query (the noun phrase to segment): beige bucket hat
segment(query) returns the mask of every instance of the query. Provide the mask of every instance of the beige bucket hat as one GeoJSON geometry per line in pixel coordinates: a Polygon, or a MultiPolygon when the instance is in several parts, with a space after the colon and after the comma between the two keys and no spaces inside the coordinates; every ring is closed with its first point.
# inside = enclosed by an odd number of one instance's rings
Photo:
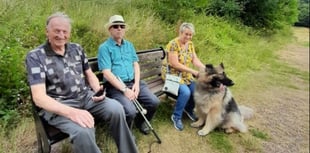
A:
{"type": "Polygon", "coordinates": [[[120,15],[114,15],[110,17],[109,22],[104,26],[108,29],[110,29],[111,26],[116,25],[126,25],[124,20],[122,16],[120,15]]]}

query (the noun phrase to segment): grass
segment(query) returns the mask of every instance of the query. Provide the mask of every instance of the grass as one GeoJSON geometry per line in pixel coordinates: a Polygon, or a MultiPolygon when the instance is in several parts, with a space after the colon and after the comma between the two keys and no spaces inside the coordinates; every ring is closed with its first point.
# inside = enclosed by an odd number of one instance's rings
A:
{"type": "Polygon", "coordinates": [[[308,47],[309,47],[309,37],[306,35],[302,33],[309,33],[309,28],[299,27],[301,28],[295,28],[295,35],[294,37],[296,42],[297,43],[303,46],[308,47]],[[298,35],[300,37],[295,36],[298,35]]]}
{"type": "Polygon", "coordinates": [[[254,137],[260,138],[260,139],[264,140],[268,140],[269,138],[268,134],[260,130],[256,129],[251,129],[250,131],[254,137]]]}
{"type": "Polygon", "coordinates": [[[0,133],[1,140],[0,147],[0,152],[13,153],[27,153],[34,152],[35,150],[35,143],[36,139],[34,125],[34,121],[30,118],[25,118],[17,125],[20,125],[16,128],[12,129],[9,131],[5,131],[1,130],[0,133]]]}
{"type": "Polygon", "coordinates": [[[213,132],[211,133],[210,133],[209,137],[209,141],[212,148],[214,148],[214,149],[224,153],[229,153],[234,152],[233,148],[234,149],[233,145],[226,134],[223,132],[213,132]]]}

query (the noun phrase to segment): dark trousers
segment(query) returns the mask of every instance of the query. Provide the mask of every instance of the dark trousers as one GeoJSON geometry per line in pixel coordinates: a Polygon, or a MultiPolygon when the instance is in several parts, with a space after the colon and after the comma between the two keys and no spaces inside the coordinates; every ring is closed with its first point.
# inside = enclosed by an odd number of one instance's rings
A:
{"type": "MultiPolygon", "coordinates": [[[[115,141],[118,148],[118,153],[139,153],[137,148],[131,132],[126,122],[124,110],[123,110],[121,105],[115,100],[106,97],[103,101],[99,102],[93,102],[91,98],[95,94],[91,91],[89,91],[85,94],[81,94],[79,98],[75,99],[61,100],[62,103],[72,107],[88,110],[92,114],[96,121],[106,123],[109,125],[109,130],[111,134],[115,141]]],[[[85,152],[94,153],[101,153],[100,148],[97,146],[95,138],[95,128],[86,128],[82,127],[69,119],[68,118],[44,111],[43,116],[48,122],[49,124],[54,126],[58,128],[63,132],[69,134],[73,148],[74,153],[87,153],[85,152]]]]}
{"type": "MultiPolygon", "coordinates": [[[[139,127],[144,121],[141,115],[139,113],[137,116],[137,109],[136,109],[134,104],[119,90],[113,87],[110,83],[106,83],[105,85],[106,89],[106,95],[111,98],[115,99],[121,103],[123,105],[125,112],[127,123],[130,127],[134,119],[137,127],[139,127]]],[[[151,120],[160,102],[157,96],[153,94],[147,86],[145,82],[141,80],[139,83],[140,83],[140,91],[137,99],[139,103],[143,106],[143,108],[147,110],[147,114],[145,116],[149,121],[151,120]]],[[[129,81],[131,82],[124,82],[128,88],[132,88],[134,81],[129,81]]]]}

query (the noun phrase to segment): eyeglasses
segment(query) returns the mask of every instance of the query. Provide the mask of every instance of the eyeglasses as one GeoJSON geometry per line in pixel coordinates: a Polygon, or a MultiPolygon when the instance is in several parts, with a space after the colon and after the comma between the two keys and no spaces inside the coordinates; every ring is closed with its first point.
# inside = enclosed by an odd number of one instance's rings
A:
{"type": "Polygon", "coordinates": [[[120,26],[121,29],[125,29],[125,25],[113,25],[111,26],[115,29],[118,29],[120,26]]]}

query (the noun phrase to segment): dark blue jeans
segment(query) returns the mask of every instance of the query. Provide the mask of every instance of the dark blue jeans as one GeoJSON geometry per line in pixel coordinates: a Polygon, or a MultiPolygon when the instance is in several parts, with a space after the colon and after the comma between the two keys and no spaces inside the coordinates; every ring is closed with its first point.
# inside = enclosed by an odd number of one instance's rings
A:
{"type": "Polygon", "coordinates": [[[176,117],[174,118],[181,119],[182,117],[182,116],[184,109],[189,112],[193,112],[195,105],[193,97],[195,88],[195,82],[192,81],[189,85],[184,84],[180,84],[179,90],[178,92],[178,96],[176,102],[176,103],[173,114],[176,117]]]}
{"type": "MultiPolygon", "coordinates": [[[[139,113],[137,117],[137,109],[136,109],[134,104],[119,90],[115,88],[110,84],[106,82],[106,91],[107,97],[109,97],[115,99],[120,102],[123,106],[125,111],[127,123],[130,127],[133,120],[135,120],[135,122],[136,126],[140,126],[144,121],[141,115],[139,113]]],[[[137,99],[139,103],[143,106],[143,108],[147,110],[147,114],[145,116],[148,120],[149,122],[153,117],[155,112],[157,107],[158,107],[160,101],[157,96],[152,93],[147,86],[147,85],[142,79],[140,82],[140,91],[137,99]]],[[[132,86],[134,82],[133,81],[131,82],[125,82],[125,83],[128,88],[132,88],[132,86]]]]}

